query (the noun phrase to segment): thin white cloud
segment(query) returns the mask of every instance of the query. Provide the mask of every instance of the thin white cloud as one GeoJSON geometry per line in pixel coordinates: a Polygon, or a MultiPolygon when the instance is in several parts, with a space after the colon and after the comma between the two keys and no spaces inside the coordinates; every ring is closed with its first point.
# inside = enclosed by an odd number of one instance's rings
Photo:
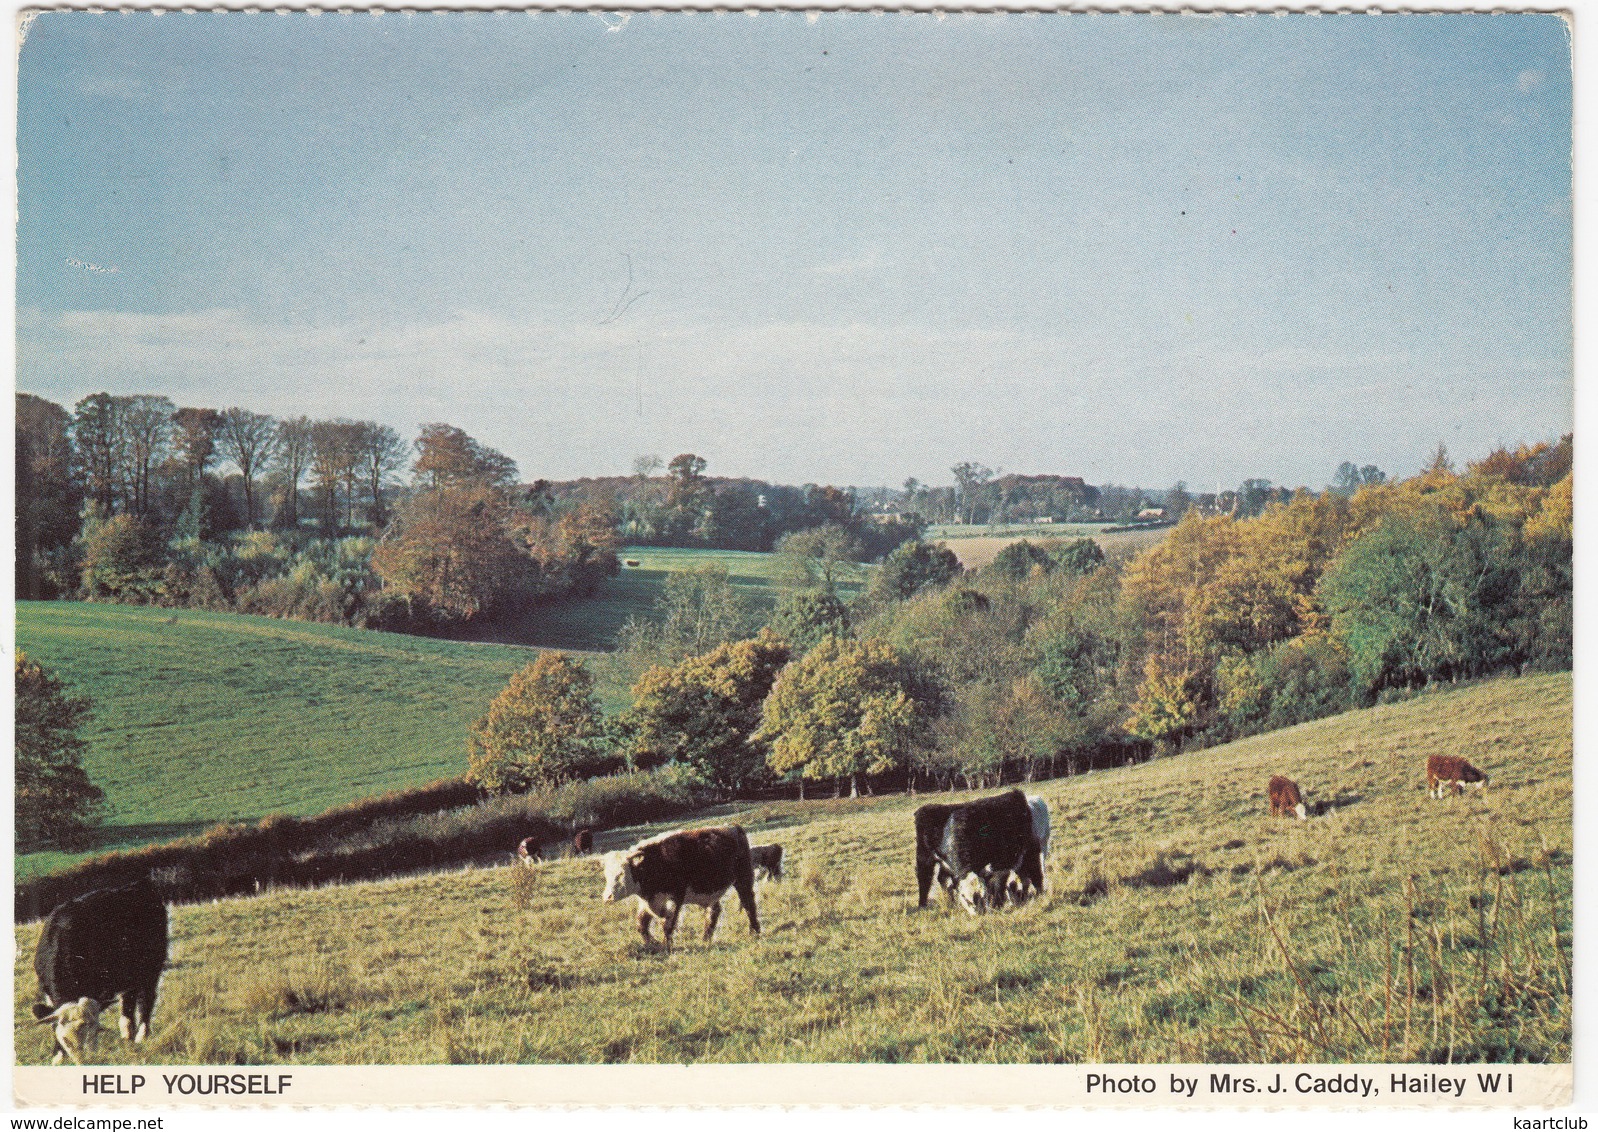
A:
{"type": "Polygon", "coordinates": [[[851,259],[842,260],[817,266],[813,270],[813,274],[825,277],[849,277],[872,273],[878,270],[881,265],[881,257],[879,249],[873,249],[865,255],[851,259]]]}

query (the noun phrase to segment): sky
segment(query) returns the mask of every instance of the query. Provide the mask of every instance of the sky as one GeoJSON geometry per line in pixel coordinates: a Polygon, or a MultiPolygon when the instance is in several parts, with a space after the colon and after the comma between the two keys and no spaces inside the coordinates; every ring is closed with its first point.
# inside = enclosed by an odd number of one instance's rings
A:
{"type": "Polygon", "coordinates": [[[1572,429],[1571,71],[1566,25],[1547,15],[1276,16],[799,14],[339,14],[46,12],[30,23],[18,62],[17,388],[69,406],[91,392],[164,394],[178,404],[381,421],[412,438],[422,422],[450,422],[517,460],[524,479],[626,474],[640,455],[700,454],[710,474],[840,484],[950,483],[952,464],[1208,491],[1252,478],[1322,487],[1344,460],[1413,475],[1441,441],[1460,463],[1501,445],[1552,439],[1572,429]]]}

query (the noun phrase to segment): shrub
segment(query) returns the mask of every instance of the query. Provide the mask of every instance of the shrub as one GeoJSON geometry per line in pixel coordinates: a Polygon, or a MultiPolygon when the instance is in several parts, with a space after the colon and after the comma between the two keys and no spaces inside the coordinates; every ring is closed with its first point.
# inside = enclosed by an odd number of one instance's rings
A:
{"type": "Polygon", "coordinates": [[[602,742],[604,731],[599,704],[593,692],[593,681],[585,666],[562,653],[545,653],[515,676],[491,704],[488,713],[471,726],[468,780],[494,795],[556,785],[571,779],[601,772],[613,764],[602,742]]]}

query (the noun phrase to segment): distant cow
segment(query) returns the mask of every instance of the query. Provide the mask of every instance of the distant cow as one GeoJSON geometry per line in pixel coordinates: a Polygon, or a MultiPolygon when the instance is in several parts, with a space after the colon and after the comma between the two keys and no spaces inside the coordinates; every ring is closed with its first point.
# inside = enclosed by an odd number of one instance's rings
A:
{"type": "Polygon", "coordinates": [[[46,922],[35,954],[35,968],[44,1002],[33,1006],[35,1020],[53,1026],[57,1064],[68,1057],[81,1064],[83,1052],[96,1042],[99,1014],[116,998],[121,997],[120,1032],[125,1039],[140,1043],[148,1037],[158,986],[168,954],[168,909],[147,878],[123,886],[92,891],[54,908],[46,922]]]}
{"type": "Polygon", "coordinates": [[[1472,785],[1484,791],[1489,782],[1489,776],[1476,768],[1463,757],[1456,756],[1430,755],[1427,760],[1426,769],[1429,794],[1437,799],[1443,797],[1446,789],[1452,787],[1456,795],[1462,793],[1465,785],[1472,785]]]}
{"type": "Polygon", "coordinates": [[[518,845],[517,854],[519,861],[525,866],[530,868],[542,861],[542,852],[539,840],[535,837],[526,837],[518,845]]]}
{"type": "Polygon", "coordinates": [[[649,925],[654,916],[662,918],[665,947],[669,950],[683,904],[695,904],[709,909],[703,938],[707,943],[712,937],[721,913],[720,901],[729,888],[735,889],[753,935],[760,931],[754,888],[753,862],[748,839],[742,827],[732,826],[669,832],[638,843],[628,849],[602,855],[605,879],[604,899],[607,903],[633,896],[638,899],[637,928],[647,944],[654,944],[649,925]]]}
{"type": "Polygon", "coordinates": [[[783,880],[783,847],[778,844],[751,846],[751,857],[756,879],[770,879],[778,881],[783,880]]]}
{"type": "Polygon", "coordinates": [[[1298,785],[1284,776],[1274,775],[1269,779],[1268,786],[1269,809],[1271,817],[1295,815],[1301,820],[1307,820],[1307,811],[1298,785]]]}
{"type": "Polygon", "coordinates": [[[1004,794],[954,806],[928,805],[916,811],[918,897],[922,907],[932,879],[937,878],[945,888],[952,888],[959,903],[973,915],[1004,902],[1009,873],[1017,873],[1023,889],[1026,882],[1043,891],[1042,859],[1031,805],[1019,789],[1004,794]]]}
{"type": "Polygon", "coordinates": [[[593,851],[593,834],[591,830],[585,828],[577,831],[573,838],[573,850],[575,855],[585,855],[593,851]]]}

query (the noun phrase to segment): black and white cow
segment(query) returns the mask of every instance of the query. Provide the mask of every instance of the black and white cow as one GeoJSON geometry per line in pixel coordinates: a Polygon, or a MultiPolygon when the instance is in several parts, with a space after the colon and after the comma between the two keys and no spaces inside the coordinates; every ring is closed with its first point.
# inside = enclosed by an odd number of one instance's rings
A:
{"type": "Polygon", "coordinates": [[[1042,813],[1042,838],[1038,833],[1034,808],[1020,790],[957,805],[929,804],[915,811],[918,905],[924,908],[931,883],[935,878],[972,915],[1003,904],[1012,873],[1019,877],[1021,893],[1029,882],[1039,892],[1043,891],[1042,856],[1047,840],[1047,807],[1038,800],[1042,813]]]}
{"type": "Polygon", "coordinates": [[[634,895],[638,900],[637,927],[647,944],[654,944],[649,925],[655,915],[662,919],[665,944],[669,951],[680,911],[686,903],[707,907],[708,916],[702,939],[711,940],[721,913],[720,901],[730,887],[735,890],[748,917],[751,934],[760,934],[755,895],[752,855],[746,833],[737,825],[666,833],[638,843],[628,849],[602,855],[605,878],[604,901],[608,903],[634,895]]]}
{"type": "Polygon", "coordinates": [[[44,1002],[32,1006],[36,1021],[54,1026],[55,1064],[68,1057],[81,1064],[83,1052],[92,1048],[98,1035],[98,1015],[117,998],[121,999],[120,1032],[125,1039],[140,1043],[148,1037],[158,986],[167,959],[168,919],[166,906],[148,879],[141,879],[125,886],[93,891],[55,907],[44,926],[35,955],[35,968],[44,1002]]]}
{"type": "Polygon", "coordinates": [[[769,879],[777,881],[783,881],[783,847],[779,844],[751,846],[751,857],[756,879],[769,879]]]}

